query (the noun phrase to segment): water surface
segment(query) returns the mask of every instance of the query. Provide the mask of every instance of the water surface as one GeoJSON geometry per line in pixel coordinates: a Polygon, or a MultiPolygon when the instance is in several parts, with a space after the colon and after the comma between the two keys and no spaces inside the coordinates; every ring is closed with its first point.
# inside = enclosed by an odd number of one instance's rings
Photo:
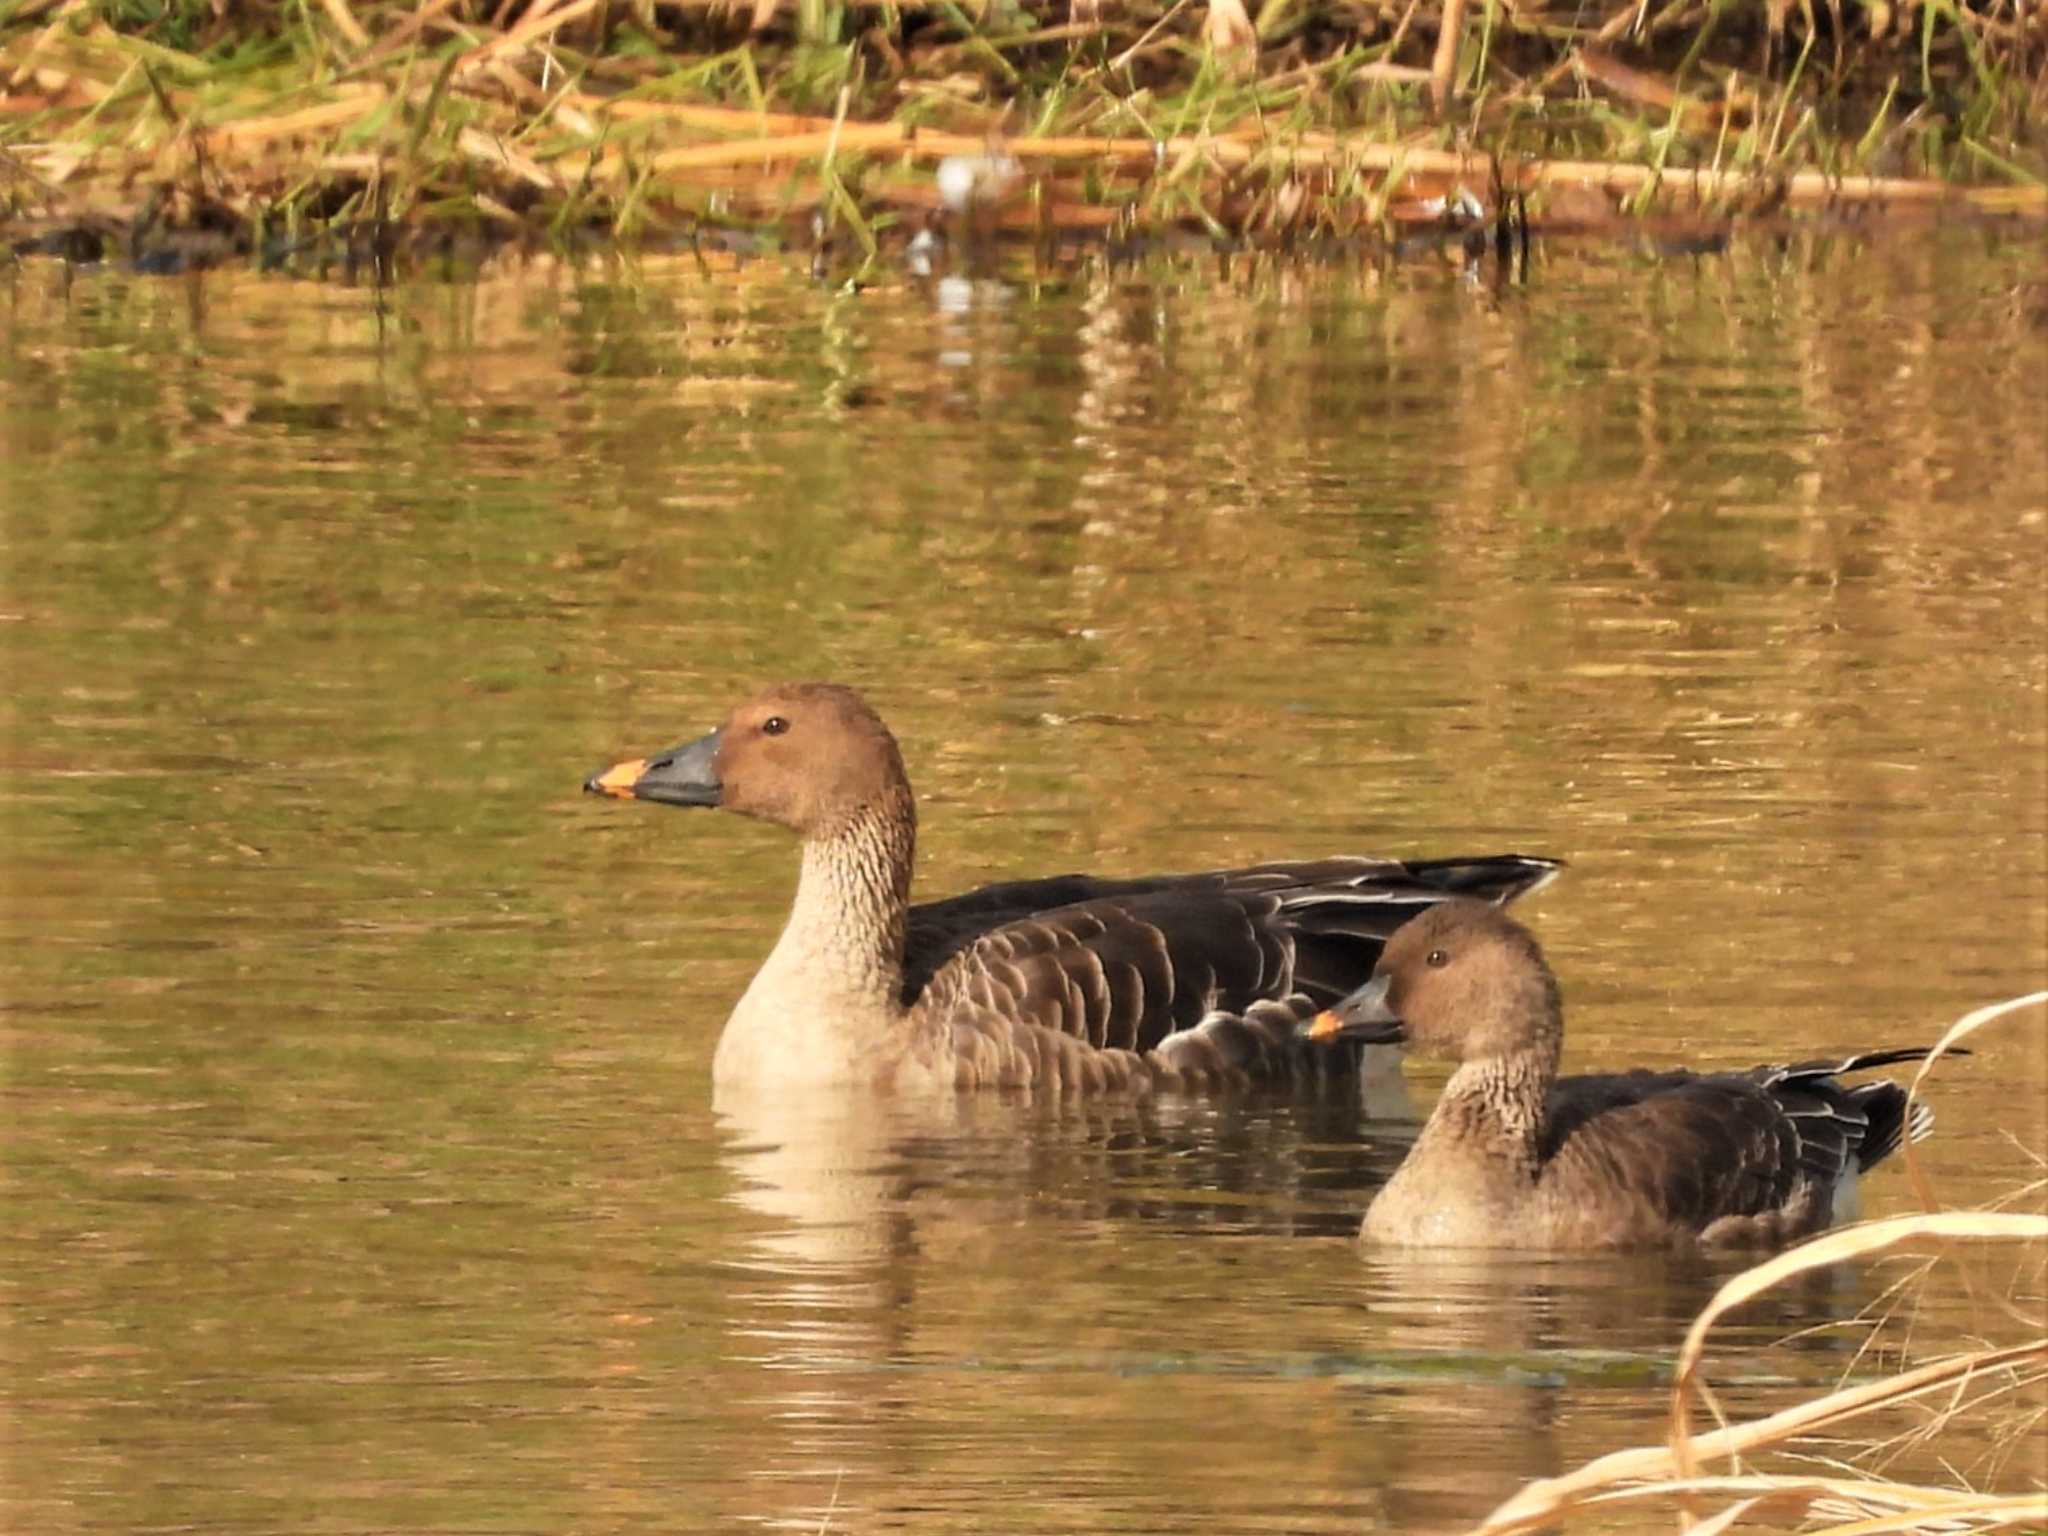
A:
{"type": "MultiPolygon", "coordinates": [[[[1341,851],[1554,853],[1573,868],[1526,908],[1566,982],[1572,1063],[1739,1063],[1932,1038],[1953,1016],[2048,974],[2048,335],[2015,295],[2040,275],[2038,245],[1966,228],[1929,235],[1818,234],[1695,260],[1553,246],[1518,286],[1431,265],[1339,270],[1207,262],[829,290],[776,263],[539,265],[379,292],[222,273],[165,283],[25,264],[0,291],[8,1130],[5,1524],[36,1532],[681,1531],[747,1524],[811,1531],[1454,1530],[1527,1479],[1663,1433],[1670,1356],[1728,1261],[1362,1258],[1349,1235],[1413,1125],[1365,1123],[1350,1104],[1169,1100],[1136,1108],[985,1098],[919,1113],[796,1103],[722,1119],[711,1111],[710,1048],[788,900],[794,852],[771,828],[578,796],[589,769],[697,734],[760,681],[821,674],[860,683],[896,725],[920,793],[925,892],[1062,869],[1137,872],[1341,851]]],[[[1926,1167],[1946,1200],[1978,1204],[2019,1187],[2043,1148],[2048,1055],[2038,1014],[1940,1073],[1926,1167]]],[[[1737,1316],[1712,1369],[1730,1412],[1765,1412],[1864,1368],[1848,1318],[1899,1277],[1881,1264],[1832,1273],[1737,1316]]],[[[1995,1321],[1950,1271],[1921,1299],[1914,1348],[1953,1349],[1995,1321]]],[[[1870,1184],[1873,1213],[1912,1208],[1891,1168],[1870,1184]]]]}

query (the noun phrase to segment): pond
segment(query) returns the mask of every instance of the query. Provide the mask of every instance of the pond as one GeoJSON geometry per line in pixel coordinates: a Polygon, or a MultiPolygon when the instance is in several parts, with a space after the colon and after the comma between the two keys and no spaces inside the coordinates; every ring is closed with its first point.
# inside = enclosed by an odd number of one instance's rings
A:
{"type": "MultiPolygon", "coordinates": [[[[1565,982],[1569,1066],[1748,1063],[1931,1040],[1967,1008],[2038,987],[2048,969],[2048,342],[2034,233],[1823,227],[1678,257],[1626,244],[1547,245],[1513,282],[1432,260],[1319,266],[1191,253],[834,288],[781,259],[532,260],[383,290],[222,272],[161,281],[29,262],[6,274],[0,352],[8,1215],[4,1524],[24,1532],[1455,1531],[1528,1479],[1665,1434],[1671,1362],[1688,1320],[1740,1259],[1368,1257],[1351,1238],[1415,1124],[1272,1095],[1111,1106],[984,1097],[921,1112],[792,1103],[766,1123],[713,1114],[708,1062],[722,1020],[777,931],[796,857],[774,828],[580,795],[591,769],[696,735],[761,682],[823,675],[859,684],[897,729],[920,798],[922,893],[1065,869],[1141,873],[1337,852],[1554,854],[1572,867],[1524,908],[1565,982]]],[[[2000,1200],[2039,1174],[2048,1060],[2039,1012],[1997,1026],[1937,1073],[1924,1167],[1946,1203],[2000,1200]]],[[[1762,1413],[1874,1368],[1855,1318],[1905,1272],[1880,1261],[1772,1295],[1721,1329],[1708,1373],[1730,1414],[1762,1413]]],[[[2010,1254],[1949,1265],[1916,1295],[1915,1351],[1959,1348],[2014,1281],[2010,1254]]],[[[1870,1214],[1916,1208],[1895,1164],[1869,1181],[1870,1214]]],[[[1893,1471],[1945,1478],[1924,1446],[1893,1471]]]]}

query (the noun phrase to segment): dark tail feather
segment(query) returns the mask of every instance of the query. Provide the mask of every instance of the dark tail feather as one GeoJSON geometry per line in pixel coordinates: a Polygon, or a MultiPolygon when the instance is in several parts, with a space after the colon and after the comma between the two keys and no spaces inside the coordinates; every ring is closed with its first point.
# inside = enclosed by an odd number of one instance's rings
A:
{"type": "Polygon", "coordinates": [[[1867,1127],[1856,1149],[1858,1172],[1866,1172],[1894,1151],[1903,1139],[1919,1140],[1930,1131],[1933,1121],[1932,1110],[1922,1102],[1910,1104],[1905,1089],[1895,1083],[1884,1081],[1861,1086],[1850,1091],[1848,1097],[1866,1119],[1867,1127]]]}
{"type": "MultiPolygon", "coordinates": [[[[1777,1067],[1771,1071],[1769,1081],[1773,1083],[1809,1083],[1862,1071],[1923,1061],[1933,1047],[1909,1047],[1888,1049],[1857,1054],[1838,1060],[1813,1060],[1777,1067]]],[[[1958,1047],[1943,1053],[1949,1056],[1969,1056],[1971,1051],[1958,1047]]]]}
{"type": "MultiPolygon", "coordinates": [[[[1771,1086],[1804,1087],[1819,1093],[1823,1103],[1837,1094],[1865,1124],[1852,1144],[1859,1172],[1868,1170],[1894,1151],[1903,1139],[1920,1140],[1933,1125],[1933,1111],[1924,1103],[1910,1102],[1905,1087],[1887,1080],[1847,1088],[1833,1081],[1837,1078],[1855,1072],[1919,1062],[1927,1057],[1932,1047],[1907,1047],[1860,1053],[1835,1061],[1810,1061],[1777,1069],[1771,1076],[1771,1086]]],[[[1946,1054],[1969,1055],[1966,1049],[1954,1049],[1946,1054]]]]}
{"type": "Polygon", "coordinates": [[[1480,857],[1406,861],[1408,870],[1418,881],[1449,896],[1472,896],[1502,905],[1541,888],[1557,876],[1565,866],[1564,861],[1540,856],[1501,855],[1480,857]]]}

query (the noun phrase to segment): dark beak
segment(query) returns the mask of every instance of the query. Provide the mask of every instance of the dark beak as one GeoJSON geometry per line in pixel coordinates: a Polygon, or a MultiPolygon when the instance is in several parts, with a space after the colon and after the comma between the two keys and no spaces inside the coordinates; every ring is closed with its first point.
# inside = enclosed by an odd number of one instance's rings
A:
{"type": "Polygon", "coordinates": [[[624,761],[589,777],[584,784],[585,792],[621,798],[636,798],[664,804],[695,807],[719,807],[722,787],[714,765],[721,734],[715,730],[711,734],[661,754],[652,759],[624,761]]]}
{"type": "Polygon", "coordinates": [[[1322,1011],[1304,1029],[1305,1038],[1320,1042],[1348,1040],[1372,1044],[1400,1043],[1405,1040],[1404,1025],[1388,1004],[1391,975],[1382,973],[1345,998],[1333,1008],[1322,1011]]]}

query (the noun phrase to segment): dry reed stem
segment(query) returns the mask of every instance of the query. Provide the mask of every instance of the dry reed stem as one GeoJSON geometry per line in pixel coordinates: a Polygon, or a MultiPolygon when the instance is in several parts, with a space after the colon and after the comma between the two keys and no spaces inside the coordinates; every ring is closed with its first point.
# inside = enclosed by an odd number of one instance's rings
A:
{"type": "Polygon", "coordinates": [[[350,10],[345,0],[322,0],[323,9],[348,41],[352,49],[359,53],[370,46],[371,39],[350,10]]]}
{"type": "MultiPolygon", "coordinates": [[[[2048,1340],[2038,1340],[1997,1350],[1978,1351],[1796,1405],[1765,1418],[1695,1436],[1685,1443],[1685,1455],[1695,1462],[1768,1449],[1800,1435],[1836,1424],[1871,1410],[1955,1386],[1985,1372],[2048,1364],[2048,1340]]],[[[1703,1479],[1681,1471],[1672,1445],[1662,1443],[1610,1453],[1559,1477],[1531,1482],[1490,1514],[1471,1536],[1496,1536],[1548,1526],[1575,1507],[1624,1499],[1674,1497],[1708,1484],[1757,1492],[1771,1485],[1762,1477],[1703,1479]]],[[[1873,1482],[1868,1486],[1877,1490],[1910,1486],[1873,1482]]],[[[1976,1499],[1984,1496],[1959,1490],[1955,1496],[1976,1499]]],[[[1943,1496],[1945,1490],[1923,1490],[1929,1498],[1943,1496]]]]}
{"type": "MultiPolygon", "coordinates": [[[[1255,26],[1242,0],[1209,0],[1203,30],[1204,40],[1219,57],[1230,57],[1243,62],[1255,57],[1258,45],[1255,26]]],[[[1454,5],[1463,0],[1451,0],[1454,5]]]]}
{"type": "MultiPolygon", "coordinates": [[[[1005,140],[1004,152],[1024,162],[1095,162],[1140,169],[1162,160],[1203,160],[1220,169],[1244,168],[1359,170],[1445,178],[1484,188],[1498,179],[1508,192],[1569,185],[1629,197],[1652,191],[1662,202],[1702,205],[1781,193],[1784,202],[1800,206],[1851,204],[1930,206],[1949,202],[1995,213],[2048,214],[2048,187],[1958,188],[1940,182],[1803,172],[1781,178],[1708,170],[1665,170],[1622,164],[1560,160],[1497,161],[1487,156],[1325,134],[1306,134],[1293,141],[1262,141],[1249,129],[1231,133],[1146,139],[1055,136],[1005,140]]],[[[591,112],[733,131],[744,121],[796,130],[662,150],[650,156],[630,156],[620,148],[566,151],[555,161],[565,176],[549,176],[545,185],[560,186],[582,173],[614,179],[644,168],[669,175],[794,163],[819,158],[835,140],[830,119],[634,102],[607,103],[581,95],[591,112]]],[[[362,120],[381,99],[378,86],[355,87],[364,94],[275,116],[217,123],[206,130],[217,169],[231,169],[228,152],[362,120]]],[[[880,123],[849,123],[838,132],[838,149],[890,153],[921,161],[984,151],[984,138],[880,123]]],[[[56,153],[56,146],[42,146],[23,155],[32,162],[56,153]]]]}
{"type": "Polygon", "coordinates": [[[381,87],[371,87],[354,94],[349,98],[271,117],[246,119],[216,124],[207,129],[209,147],[217,153],[222,149],[263,144],[282,138],[308,134],[356,122],[383,104],[386,95],[381,87]]]}
{"type": "MultiPolygon", "coordinates": [[[[1954,1239],[1969,1238],[2048,1241],[2048,1214],[1988,1211],[1937,1211],[1860,1224],[1823,1234],[1741,1273],[1724,1284],[1693,1322],[1681,1350],[1673,1394],[1670,1452],[1680,1476],[1692,1476],[1696,1468],[1695,1443],[1690,1431],[1690,1405],[1708,1333],[1721,1316],[1797,1274],[1876,1253],[1918,1238],[1954,1239]]],[[[2048,1359],[2048,1340],[2036,1346],[2048,1359]]],[[[1900,1377],[1877,1385],[1893,1386],[1907,1378],[1900,1377]]]]}
{"type": "Polygon", "coordinates": [[[456,4],[458,0],[429,0],[396,24],[366,52],[353,62],[346,73],[357,73],[405,45],[456,4]]]}
{"type": "Polygon", "coordinates": [[[1173,5],[1164,13],[1131,45],[1111,60],[1108,67],[1112,73],[1121,71],[1150,44],[1154,36],[1164,28],[1187,4],[1189,0],[1174,0],[1173,5]]]}
{"type": "Polygon", "coordinates": [[[576,91],[566,99],[593,115],[608,115],[627,121],[660,121],[718,132],[795,134],[816,130],[826,122],[814,116],[762,110],[647,101],[631,98],[610,99],[576,91]]]}
{"type": "MultiPolygon", "coordinates": [[[[1929,1051],[1909,1084],[1909,1098],[1917,1101],[1924,1080],[1937,1060],[1983,1026],[2014,1011],[2048,1003],[2048,990],[2042,990],[1974,1010],[1954,1023],[1929,1051]]],[[[1931,1212],[1938,1208],[1938,1202],[1930,1180],[1920,1164],[1910,1136],[1903,1144],[1902,1155],[1909,1180],[1924,1209],[1931,1212]]]]}
{"type": "Polygon", "coordinates": [[[1439,21],[1439,31],[1430,72],[1430,90],[1433,103],[1440,113],[1449,105],[1464,27],[1466,0],[1444,0],[1439,21]]]}
{"type": "Polygon", "coordinates": [[[531,185],[547,190],[558,188],[558,179],[530,159],[511,150],[501,141],[477,129],[465,127],[457,135],[457,146],[473,160],[497,166],[531,185]]]}
{"type": "Polygon", "coordinates": [[[501,59],[520,51],[542,38],[551,35],[561,27],[597,9],[604,0],[572,0],[558,7],[552,6],[549,0],[538,0],[518,26],[478,48],[466,57],[458,67],[458,73],[472,71],[491,61],[501,59]]]}
{"type": "Polygon", "coordinates": [[[1700,1477],[1611,1489],[1583,1503],[1605,1509],[1653,1500],[1692,1496],[1736,1496],[1741,1501],[1688,1528],[1691,1536],[1706,1536],[1732,1527],[1744,1517],[1765,1511],[1796,1516],[1820,1508],[1853,1511],[1851,1521],[1811,1532],[1808,1536],[1865,1536],[1888,1531],[1923,1531],[1935,1526],[1960,1531],[1975,1525],[2015,1525],[2048,1517],[2048,1494],[1993,1495],[1847,1477],[1753,1475],[1700,1477]]]}
{"type": "Polygon", "coordinates": [[[31,70],[37,56],[57,38],[72,15],[85,10],[88,0],[67,0],[67,2],[28,46],[19,65],[8,78],[9,87],[18,87],[32,78],[31,70]]]}
{"type": "MultiPolygon", "coordinates": [[[[1220,166],[1235,169],[1263,159],[1276,167],[1391,170],[1491,184],[1497,166],[1506,190],[1568,185],[1633,196],[1653,187],[1667,200],[1709,203],[1783,187],[1786,201],[1801,205],[1888,203],[1921,205],[1956,200],[1991,211],[2048,213],[2048,187],[1956,188],[1942,182],[1805,172],[1782,177],[1706,169],[1660,171],[1652,167],[1563,160],[1497,161],[1489,156],[1309,132],[1291,140],[1262,141],[1256,128],[1218,135],[1174,136],[1163,140],[1061,136],[1005,139],[1004,152],[1022,161],[1091,161],[1143,165],[1165,157],[1207,156],[1220,166]]],[[[830,119],[729,109],[669,107],[658,103],[609,103],[583,96],[579,101],[593,111],[615,111],[626,117],[664,117],[713,129],[769,121],[778,133],[724,144],[691,146],[663,152],[651,161],[658,171],[700,170],[804,159],[820,154],[831,133],[830,119]]],[[[900,152],[919,160],[980,151],[986,146],[973,136],[913,129],[890,123],[849,123],[840,138],[841,147],[900,152]]]]}

